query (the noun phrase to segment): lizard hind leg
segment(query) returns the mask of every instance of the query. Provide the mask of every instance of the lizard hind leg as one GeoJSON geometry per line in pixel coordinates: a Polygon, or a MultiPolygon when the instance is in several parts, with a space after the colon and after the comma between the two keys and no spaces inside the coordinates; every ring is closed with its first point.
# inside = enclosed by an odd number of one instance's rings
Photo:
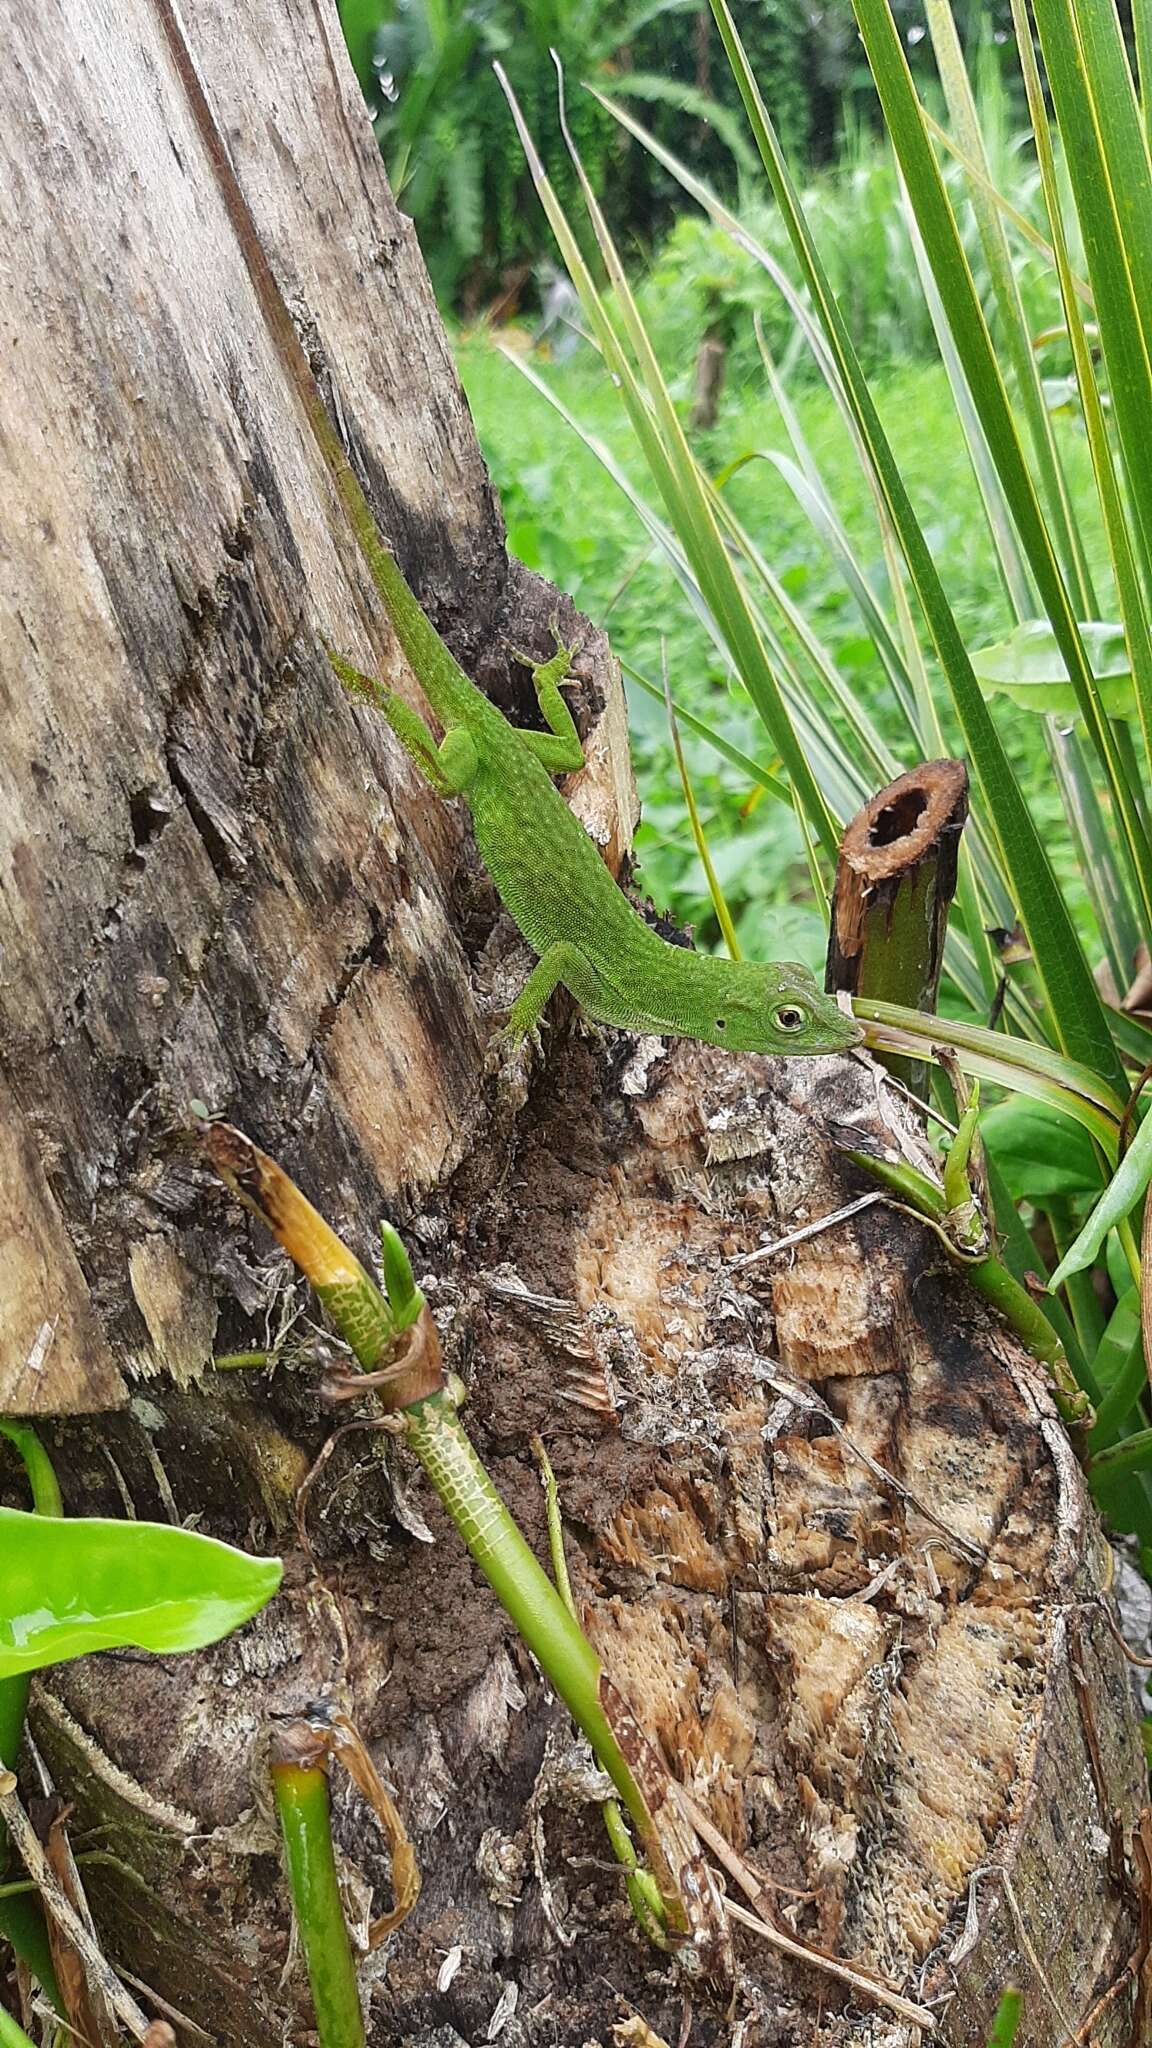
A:
{"type": "Polygon", "coordinates": [[[589,980],[589,964],[579,947],[560,940],[548,948],[537,962],[510,1011],[504,1033],[511,1044],[517,1044],[536,1029],[545,1007],[556,987],[562,984],[583,1001],[582,992],[589,980]]]}

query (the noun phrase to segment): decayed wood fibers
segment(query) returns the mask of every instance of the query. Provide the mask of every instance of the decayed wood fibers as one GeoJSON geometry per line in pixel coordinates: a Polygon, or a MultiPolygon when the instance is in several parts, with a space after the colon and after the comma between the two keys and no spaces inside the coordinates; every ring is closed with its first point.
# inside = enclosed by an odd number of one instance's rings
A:
{"type": "MultiPolygon", "coordinates": [[[[1143,1798],[1129,1681],[1097,1596],[1106,1556],[1073,1459],[1031,1363],[938,1264],[934,1240],[879,1207],[763,1266],[732,1266],[761,1239],[833,1210],[851,1190],[828,1134],[898,1116],[866,1063],[737,1061],[699,1047],[619,1049],[615,1060],[576,1040],[533,1101],[512,1173],[481,1205],[468,1168],[456,1180],[437,1237],[438,1293],[453,1361],[470,1379],[472,1425],[515,1512],[540,1541],[540,1495],[525,1447],[539,1428],[557,1468],[584,1617],[618,1684],[713,1821],[771,1884],[781,1924],[939,2006],[948,2048],[980,2048],[1003,1981],[1026,1984],[1025,2048],[1059,2039],[1056,2007],[1079,2023],[1120,1972],[1136,1941],[1136,1902],[1117,1858],[1143,1798]]],[[[373,1965],[373,2041],[478,2041],[509,1982],[520,1987],[514,2041],[583,2042],[629,2009],[675,2040],[681,2004],[673,1976],[631,1928],[566,1731],[417,1475],[400,1472],[404,1518],[426,1518],[434,1548],[396,1528],[372,1439],[349,1439],[335,1454],[309,1504],[317,1575],[296,1556],[287,1597],[244,1637],[156,1679],[150,1668],[108,1659],[58,1675],[58,1700],[120,1764],[146,1775],[148,1795],[194,1817],[195,1851],[166,1827],[166,1908],[205,1859],[212,1881],[195,1917],[256,1962],[236,2038],[275,2038],[275,1976],[285,1930],[266,1820],[252,1817],[262,1717],[339,1688],[392,1776],[426,1870],[419,1910],[373,1965]],[[445,1950],[464,1951],[449,1989],[434,1989],[445,1950]],[[219,1700],[228,1698],[228,1743],[220,1753],[219,1700]]],[[[751,1942],[732,2020],[696,1990],[693,2039],[808,2045],[818,2012],[825,2048],[913,2041],[907,2026],[751,1942]]],[[[318,1441],[304,1370],[235,1399],[237,1417],[268,1405],[287,1441],[318,1441]]],[[[200,2015],[202,1992],[155,1946],[133,1962],[200,2015]]],[[[384,1879],[361,1813],[346,1813],[342,1839],[358,1873],[384,1879]]],[[[1129,2042],[1134,1988],[1125,1988],[1093,2032],[1103,2048],[1129,2042]]],[[[154,1426],[152,1449],[167,1464],[190,1406],[154,1426]]],[[[60,1745],[59,1707],[45,1709],[44,1732],[60,1745]]]]}
{"type": "MultiPolygon", "coordinates": [[[[493,924],[493,898],[463,859],[464,821],[432,796],[380,720],[348,703],[325,661],[326,643],[413,691],[262,313],[157,0],[91,6],[19,8],[20,61],[0,84],[0,180],[20,257],[0,273],[0,458],[5,519],[0,564],[0,1071],[0,1165],[7,1197],[0,1303],[0,1404],[7,1412],[97,1411],[125,1398],[128,1377],[162,1371],[184,1381],[206,1365],[216,1332],[215,1248],[188,1231],[180,1174],[156,1170],[191,1096],[242,1108],[276,1151],[321,1169],[339,1214],[435,1184],[475,1140],[486,1031],[470,967],[493,924]]],[[[238,12],[198,0],[180,10],[193,66],[309,352],[372,488],[378,518],[452,645],[503,703],[524,709],[532,690],[509,645],[547,654],[556,595],[504,557],[502,526],[410,225],[394,208],[334,8],[261,3],[238,12]]],[[[612,703],[618,733],[594,714],[578,805],[618,860],[632,806],[605,643],[588,634],[579,661],[593,704],[612,703]]]]}

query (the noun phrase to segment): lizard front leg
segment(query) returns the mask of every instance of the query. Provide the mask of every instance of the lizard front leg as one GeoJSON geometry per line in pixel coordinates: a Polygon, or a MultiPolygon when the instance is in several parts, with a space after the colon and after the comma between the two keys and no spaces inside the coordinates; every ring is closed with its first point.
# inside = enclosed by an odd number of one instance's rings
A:
{"type": "Polygon", "coordinates": [[[575,653],[561,640],[554,624],[553,631],[556,642],[556,653],[547,662],[538,663],[529,655],[513,650],[516,659],[530,667],[534,686],[541,712],[549,728],[547,734],[516,727],[518,735],[549,773],[558,774],[572,771],[584,765],[583,748],[571,713],[561,694],[561,685],[571,678],[571,664],[575,653]]]}
{"type": "Polygon", "coordinates": [[[439,745],[423,718],[401,697],[376,680],[363,674],[345,659],[329,650],[329,660],[334,670],[348,691],[380,712],[437,793],[448,798],[466,792],[475,777],[477,762],[475,743],[464,727],[450,727],[439,745]]]}

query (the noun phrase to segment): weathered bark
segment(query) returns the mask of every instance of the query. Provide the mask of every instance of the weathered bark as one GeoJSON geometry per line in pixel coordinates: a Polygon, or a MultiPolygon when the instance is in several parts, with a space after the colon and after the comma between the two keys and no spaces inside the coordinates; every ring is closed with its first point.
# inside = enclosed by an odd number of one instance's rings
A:
{"type": "MultiPolygon", "coordinates": [[[[341,699],[322,650],[333,641],[410,689],[260,310],[160,0],[21,12],[18,61],[0,76],[2,183],[14,215],[0,288],[8,373],[0,388],[4,480],[2,1138],[11,1239],[0,1283],[0,1405],[49,1416],[69,1509],[181,1516],[289,1558],[285,1593],[248,1632],[195,1659],[102,1658],[62,1669],[38,1692],[35,1733],[96,1857],[83,1865],[110,1950],[229,2048],[307,2037],[264,1788],[264,1723],[327,1692],[344,1701],[394,1782],[426,1873],[418,1913],[365,1970],[374,2044],[479,2042],[508,1984],[520,1992],[500,2039],[519,2048],[602,2039],[631,2009],[676,2041],[681,1992],[631,1926],[567,1729],[429,1497],[376,1437],[345,1438],[310,1497],[307,1551],[294,1533],[294,1495],[329,1432],[301,1319],[272,1378],[204,1374],[212,1352],[283,1331],[300,1295],[185,1144],[186,1101],[201,1095],[267,1145],[362,1250],[382,1208],[405,1225],[496,1476],[528,1530],[542,1532],[528,1436],[547,1436],[572,1528],[576,1583],[613,1672],[721,1828],[778,1882],[781,1919],[920,1994],[947,1990],[972,1882],[974,1936],[943,2031],[953,2048],[978,2044],[1004,1975],[1028,1984],[1027,2048],[1057,2037],[1028,1947],[1077,2021],[1133,1952],[1137,1915],[1121,1854],[1142,1794],[1128,1683],[1098,1598],[1102,1550],[1077,1469],[1028,1362],[933,1259],[933,1239],[879,1209],[766,1265],[731,1271],[762,1234],[831,1212],[850,1189],[838,1154],[846,1124],[917,1142],[866,1062],[780,1064],[575,1032],[560,1009],[533,1093],[508,1100],[484,1071],[492,1012],[519,964],[457,810],[432,798],[379,723],[341,699]],[[792,1381],[819,1391],[828,1412],[788,1401],[792,1381]],[[438,1990],[444,1953],[461,1946],[460,1970],[438,1990]]],[[[198,0],[183,9],[192,61],[293,315],[399,557],[459,653],[502,703],[529,710],[508,643],[544,648],[552,595],[503,558],[500,525],[409,228],[392,208],[332,13],[262,0],[239,12],[198,0]]],[[[822,1978],[748,1946],[734,2020],[698,1989],[695,2041],[789,2044],[896,2044],[908,2034],[822,1978]]],[[[631,810],[617,676],[593,636],[581,655],[590,767],[569,790],[617,862],[631,810]]],[[[339,1820],[354,1887],[384,1880],[384,1857],[358,1806],[343,1800],[339,1820]]],[[[1133,2006],[1125,1985],[1094,2034],[1120,2048],[1133,2006]]]]}
{"type": "MultiPolygon", "coordinates": [[[[459,818],[431,799],[378,721],[346,703],[323,658],[325,638],[395,675],[398,660],[265,325],[156,7],[138,0],[130,8],[25,9],[22,67],[8,79],[0,152],[20,256],[0,281],[9,351],[0,407],[5,462],[3,870],[7,911],[0,1033],[8,1079],[3,1162],[23,1269],[4,1293],[2,1405],[24,1411],[105,1407],[124,1393],[123,1366],[188,1378],[208,1362],[217,1318],[210,1248],[174,1227],[188,1196],[156,1162],[190,1093],[242,1104],[272,1142],[305,1152],[349,1208],[433,1185],[475,1139],[483,1029],[462,933],[479,945],[493,912],[452,901],[463,842],[459,818]]],[[[412,234],[390,202],[333,15],[281,8],[243,24],[212,5],[196,8],[194,60],[313,358],[333,380],[347,437],[371,476],[379,516],[449,638],[489,686],[517,689],[505,635],[546,649],[551,596],[504,559],[500,524],[412,234]]],[[[606,695],[602,654],[590,654],[594,695],[606,695]]],[[[606,772],[602,734],[590,791],[606,772]]]]}

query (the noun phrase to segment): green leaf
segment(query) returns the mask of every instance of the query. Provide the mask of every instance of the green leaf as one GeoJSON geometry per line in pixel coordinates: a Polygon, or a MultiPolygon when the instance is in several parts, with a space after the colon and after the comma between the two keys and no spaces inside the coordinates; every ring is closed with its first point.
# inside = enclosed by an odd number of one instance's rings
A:
{"type": "Polygon", "coordinates": [[[1130,1284],[1117,1303],[1093,1357],[1093,1373],[1100,1391],[1096,1421],[1088,1442],[1093,1452],[1113,1441],[1147,1386],[1143,1354],[1139,1288],[1130,1284]]]}
{"type": "Polygon", "coordinates": [[[257,1613],[278,1590],[283,1570],[279,1559],[258,1559],[206,1536],[175,1526],[101,1519],[57,1520],[2,1507],[0,1519],[0,1680],[94,1651],[129,1646],[167,1654],[200,1648],[231,1632],[257,1613]]]}
{"type": "Polygon", "coordinates": [[[930,1059],[934,1043],[952,1046],[964,1071],[973,1077],[1037,1100],[1068,1116],[1089,1131],[1111,1163],[1115,1161],[1118,1129],[1123,1113],[1123,1101],[1091,1067],[1071,1061],[1043,1046],[986,1030],[960,1019],[925,1015],[899,1006],[857,997],[853,1006],[857,1019],[865,1024],[868,1047],[930,1059]]]}
{"type": "Polygon", "coordinates": [[[1014,1201],[1027,1200],[1041,1206],[1053,1196],[1097,1195],[1101,1192],[1103,1176],[1096,1147],[1083,1127],[1046,1105],[1018,1095],[989,1109],[981,1118],[981,1135],[1014,1201]]]}
{"type": "Polygon", "coordinates": [[[1002,1994],[993,2023],[992,2031],[988,2038],[987,2048],[1013,2048],[1023,2011],[1023,1994],[1015,1987],[1008,1987],[1002,1994]]]}
{"type": "Polygon", "coordinates": [[[1051,1285],[1054,1289],[1069,1277],[1095,1263],[1110,1232],[1120,1224],[1138,1202],[1152,1178],[1152,1117],[1146,1117],[1112,1180],[1052,1278],[1051,1285]]]}
{"type": "MultiPolygon", "coordinates": [[[[1018,626],[1004,641],[972,652],[972,665],[979,679],[1026,710],[1076,716],[1079,710],[1077,694],[1049,623],[1032,619],[1018,626]]],[[[1080,623],[1078,628],[1106,714],[1113,719],[1133,716],[1136,710],[1132,668],[1122,624],[1094,621],[1080,623]]]]}
{"type": "Polygon", "coordinates": [[[727,552],[706,484],[692,455],[617,249],[561,114],[562,127],[592,227],[612,285],[621,332],[617,330],[583,258],[574,231],[549,182],[522,113],[501,66],[494,68],[507,98],[533,180],[595,338],[616,383],[671,520],[681,539],[702,595],[779,754],[798,805],[812,825],[830,861],[836,858],[839,834],[826,797],[808,761],[783,695],[745,586],[727,552]]]}
{"type": "Polygon", "coordinates": [[[1152,916],[1152,847],[1137,794],[1100,701],[1077,626],[1073,602],[1055,552],[1054,539],[1028,466],[996,351],[925,123],[889,0],[853,0],[870,67],[950,329],[1031,576],[1067,664],[1078,707],[1114,798],[1119,841],[1152,916]]]}
{"type": "Polygon", "coordinates": [[[4,2009],[0,2007],[0,2048],[35,2048],[29,2037],[18,2024],[4,2009]]]}
{"type": "Polygon", "coordinates": [[[424,1296],[415,1283],[408,1255],[399,1234],[386,1220],[380,1222],[382,1271],[388,1303],[393,1315],[397,1334],[401,1333],[416,1322],[424,1305],[424,1296]]]}

